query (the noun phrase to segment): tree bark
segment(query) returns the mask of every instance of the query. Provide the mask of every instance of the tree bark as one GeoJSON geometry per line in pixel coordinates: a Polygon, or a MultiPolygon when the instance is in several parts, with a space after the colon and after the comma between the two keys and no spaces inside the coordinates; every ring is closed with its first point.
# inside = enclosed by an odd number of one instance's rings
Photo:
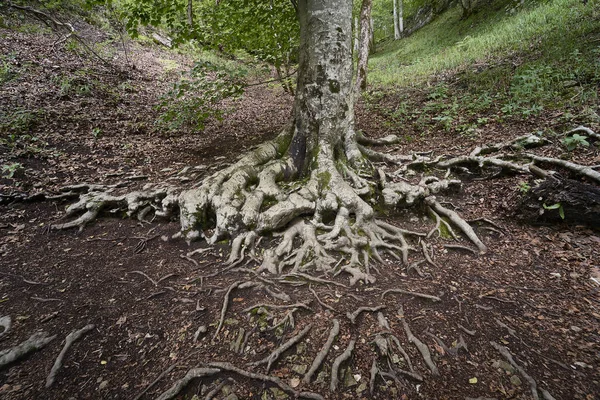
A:
{"type": "Polygon", "coordinates": [[[191,28],[193,25],[193,0],[188,0],[187,9],[187,22],[189,27],[191,28]]]}
{"type": "Polygon", "coordinates": [[[304,0],[298,2],[298,13],[300,25],[300,39],[299,72],[294,107],[294,134],[289,151],[297,174],[304,176],[317,166],[322,158],[333,160],[335,152],[343,150],[344,139],[353,129],[352,60],[352,0],[304,0]]]}
{"type": "Polygon", "coordinates": [[[401,35],[404,31],[403,11],[403,0],[399,0],[399,7],[398,20],[400,33],[401,35]]]}
{"type": "Polygon", "coordinates": [[[366,89],[367,81],[367,72],[368,58],[372,34],[371,18],[372,0],[363,0],[361,8],[360,19],[360,37],[357,69],[356,86],[356,92],[366,89]]]}

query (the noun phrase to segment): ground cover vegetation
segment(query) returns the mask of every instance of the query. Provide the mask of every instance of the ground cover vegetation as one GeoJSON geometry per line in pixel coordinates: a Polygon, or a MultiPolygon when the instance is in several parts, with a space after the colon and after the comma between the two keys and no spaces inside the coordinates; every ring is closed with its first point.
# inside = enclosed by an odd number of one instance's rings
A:
{"type": "Polygon", "coordinates": [[[14,2],[2,8],[1,104],[2,224],[2,313],[1,392],[8,398],[46,397],[207,398],[593,398],[598,388],[598,228],[600,199],[598,89],[600,78],[598,6],[574,1],[403,2],[406,33],[395,32],[391,2],[373,1],[370,23],[358,39],[356,18],[366,7],[348,0],[313,1],[220,1],[14,2]],[[367,85],[353,85],[355,42],[371,45],[367,85]]]}

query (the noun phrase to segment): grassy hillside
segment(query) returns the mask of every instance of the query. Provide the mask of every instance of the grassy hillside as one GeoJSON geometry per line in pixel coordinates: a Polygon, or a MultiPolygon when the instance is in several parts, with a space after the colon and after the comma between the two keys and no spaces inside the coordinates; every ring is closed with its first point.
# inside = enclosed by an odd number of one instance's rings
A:
{"type": "Polygon", "coordinates": [[[579,0],[526,1],[522,4],[504,0],[498,0],[486,5],[468,19],[461,19],[461,10],[456,5],[408,38],[384,43],[370,61],[370,82],[372,90],[364,95],[367,106],[383,115],[390,127],[399,131],[427,133],[439,129],[474,136],[483,128],[494,123],[529,121],[531,125],[543,126],[550,130],[560,125],[579,123],[598,123],[598,104],[600,77],[600,8],[597,0],[584,4],[579,0]]]}

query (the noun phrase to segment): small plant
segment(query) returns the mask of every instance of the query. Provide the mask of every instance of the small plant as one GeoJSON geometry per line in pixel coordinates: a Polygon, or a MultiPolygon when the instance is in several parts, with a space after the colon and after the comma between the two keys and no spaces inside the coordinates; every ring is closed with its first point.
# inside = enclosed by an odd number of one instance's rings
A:
{"type": "Polygon", "coordinates": [[[527,194],[531,189],[531,187],[529,183],[523,181],[521,181],[517,183],[517,188],[521,194],[527,194]]]}
{"type": "Polygon", "coordinates": [[[587,139],[587,136],[582,136],[576,133],[571,136],[563,139],[562,142],[564,144],[568,151],[572,151],[581,146],[584,147],[589,147],[589,142],[585,139],[587,139]]]}
{"type": "Polygon", "coordinates": [[[542,207],[546,210],[551,210],[558,209],[559,214],[562,220],[563,219],[564,220],[565,219],[565,215],[563,207],[561,203],[556,203],[548,206],[545,202],[542,207]]]}
{"type": "Polygon", "coordinates": [[[173,87],[166,95],[162,96],[157,108],[162,112],[157,121],[159,126],[170,131],[177,130],[183,127],[189,127],[200,132],[209,118],[221,119],[223,111],[219,106],[222,100],[236,97],[242,94],[244,85],[243,78],[246,72],[239,69],[228,69],[220,68],[209,62],[197,62],[194,66],[179,82],[175,83],[173,87]]]}
{"type": "Polygon", "coordinates": [[[92,130],[92,135],[96,141],[102,134],[102,130],[98,127],[94,127],[92,130]]]}
{"type": "Polygon", "coordinates": [[[2,166],[2,177],[6,178],[11,179],[13,178],[15,174],[23,170],[23,168],[22,164],[18,163],[9,163],[11,164],[6,164],[2,166]]]}

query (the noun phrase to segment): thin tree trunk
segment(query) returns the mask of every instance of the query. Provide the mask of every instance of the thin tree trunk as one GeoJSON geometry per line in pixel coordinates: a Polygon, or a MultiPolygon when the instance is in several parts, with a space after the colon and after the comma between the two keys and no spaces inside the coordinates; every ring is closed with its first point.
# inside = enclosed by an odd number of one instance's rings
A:
{"type": "Polygon", "coordinates": [[[359,47],[359,34],[360,30],[359,19],[360,18],[356,17],[354,19],[354,49],[355,53],[358,53],[359,47]]]}
{"type": "Polygon", "coordinates": [[[399,2],[399,6],[398,21],[400,33],[401,35],[404,31],[403,10],[403,0],[398,0],[399,2]]]}
{"type": "Polygon", "coordinates": [[[400,30],[398,16],[397,0],[393,0],[393,9],[394,29],[394,39],[396,40],[400,39],[400,30]]]}
{"type": "Polygon", "coordinates": [[[189,27],[192,27],[194,18],[193,17],[193,0],[188,0],[187,11],[187,22],[189,27]]]}
{"type": "Polygon", "coordinates": [[[372,0],[363,0],[361,8],[360,18],[361,22],[359,50],[358,54],[357,73],[355,88],[356,92],[366,89],[367,81],[367,71],[368,57],[371,43],[372,31],[372,21],[371,16],[372,0]]]}

